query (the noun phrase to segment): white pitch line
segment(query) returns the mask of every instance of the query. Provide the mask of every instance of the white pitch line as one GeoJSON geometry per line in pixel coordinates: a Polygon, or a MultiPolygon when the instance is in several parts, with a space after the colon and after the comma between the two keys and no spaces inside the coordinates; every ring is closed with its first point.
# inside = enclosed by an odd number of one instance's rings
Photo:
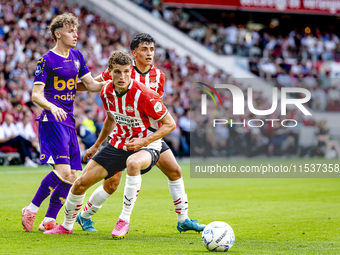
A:
{"type": "Polygon", "coordinates": [[[0,174],[15,174],[30,173],[41,173],[48,172],[52,171],[52,169],[50,170],[27,170],[11,171],[1,171],[0,169],[0,174]]]}

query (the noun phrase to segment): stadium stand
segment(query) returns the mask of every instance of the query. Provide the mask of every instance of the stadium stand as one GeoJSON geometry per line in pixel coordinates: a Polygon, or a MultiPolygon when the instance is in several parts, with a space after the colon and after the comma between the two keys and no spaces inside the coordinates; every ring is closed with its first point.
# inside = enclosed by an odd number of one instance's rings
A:
{"type": "MultiPolygon", "coordinates": [[[[36,62],[43,53],[53,47],[54,43],[48,32],[48,24],[57,14],[65,12],[73,12],[80,20],[78,44],[94,77],[99,74],[106,68],[108,58],[113,50],[122,50],[129,51],[129,41],[137,31],[126,25],[125,26],[116,18],[117,23],[109,19],[105,20],[108,16],[102,15],[103,10],[96,11],[77,5],[76,1],[52,1],[40,0],[10,1],[0,0],[1,7],[0,16],[0,113],[3,117],[8,113],[14,117],[15,123],[19,124],[27,113],[31,113],[32,117],[31,122],[32,128],[37,136],[37,124],[34,120],[41,110],[31,102],[31,96],[36,62]]],[[[213,84],[229,83],[234,84],[245,90],[246,83],[240,84],[230,72],[222,71],[215,67],[211,68],[194,58],[172,48],[158,47],[156,51],[155,63],[166,75],[165,94],[164,101],[177,123],[185,123],[185,115],[190,109],[190,89],[190,85],[198,81],[213,84]]],[[[211,153],[220,153],[224,155],[243,154],[245,148],[252,144],[256,144],[246,155],[252,156],[254,151],[262,151],[267,154],[284,154],[286,150],[280,147],[294,146],[298,143],[297,134],[287,134],[285,138],[277,142],[280,146],[274,151],[273,137],[275,133],[268,127],[256,131],[244,129],[233,130],[229,127],[225,127],[220,130],[220,141],[219,145],[211,144],[212,148],[211,153]],[[228,150],[219,150],[228,143],[228,150]]],[[[98,93],[78,92],[75,103],[75,114],[81,122],[82,128],[86,128],[89,120],[93,120],[96,130],[93,135],[99,134],[105,116],[98,93]]],[[[320,111],[338,110],[339,103],[335,96],[339,88],[329,84],[327,91],[324,87],[316,86],[314,92],[320,100],[309,106],[320,111]],[[331,97],[333,101],[327,100],[325,104],[325,97],[331,97]]],[[[275,74],[270,77],[263,69],[259,70],[266,53],[268,59],[276,53],[272,50],[251,50],[240,53],[232,47],[232,54],[251,55],[250,61],[255,67],[251,70],[257,75],[266,77],[278,82],[278,85],[283,86],[285,81],[275,74]]],[[[177,156],[188,155],[189,147],[186,125],[178,124],[176,130],[166,138],[177,156]]],[[[307,54],[307,60],[288,64],[282,60],[268,63],[273,64],[276,74],[284,70],[289,74],[295,70],[300,70],[310,77],[309,82],[321,78],[321,73],[308,74],[308,66],[314,54],[307,54]]],[[[257,92],[257,99],[254,104],[258,107],[268,107],[267,90],[263,89],[257,92]]],[[[304,119],[293,109],[288,115],[294,116],[305,126],[313,126],[317,129],[317,121],[310,119],[304,119]]],[[[187,31],[190,37],[202,43],[202,29],[196,24],[193,29],[187,31]]],[[[220,27],[219,31],[223,36],[240,33],[241,28],[232,26],[228,28],[220,27]]],[[[161,14],[168,21],[185,15],[176,12],[171,14],[165,10],[161,14]]],[[[320,54],[315,57],[321,60],[331,59],[331,54],[320,54]]],[[[231,105],[230,95],[225,95],[225,105],[231,105]]],[[[192,126],[190,131],[194,131],[194,135],[201,135],[198,129],[192,126]]],[[[282,47],[287,41],[275,38],[271,39],[282,43],[282,47]]],[[[153,8],[152,13],[155,17],[161,18],[153,8]]],[[[209,128],[206,126],[205,137],[209,137],[209,128]]],[[[224,46],[217,53],[227,53],[224,46]]],[[[288,46],[287,53],[281,52],[282,56],[291,54],[288,46]]],[[[257,77],[246,71],[242,71],[250,77],[257,77]]],[[[257,43],[262,37],[254,34],[254,38],[258,38],[257,43]]],[[[337,41],[333,34],[329,40],[337,41]]],[[[6,153],[7,158],[14,156],[6,153]]],[[[332,58],[336,59],[338,55],[334,54],[332,58]]],[[[85,151],[85,144],[80,146],[85,151]]],[[[150,3],[146,9],[152,8],[150,3]]],[[[301,52],[299,49],[291,52],[301,52]]],[[[216,51],[210,46],[210,50],[216,51]]],[[[139,5],[144,2],[138,1],[139,5]]]]}

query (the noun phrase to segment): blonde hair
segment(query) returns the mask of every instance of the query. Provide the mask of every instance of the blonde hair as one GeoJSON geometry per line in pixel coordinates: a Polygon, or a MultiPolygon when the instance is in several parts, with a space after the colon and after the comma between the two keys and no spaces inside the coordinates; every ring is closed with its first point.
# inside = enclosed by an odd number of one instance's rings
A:
{"type": "Polygon", "coordinates": [[[128,53],[124,51],[120,50],[112,53],[109,59],[109,61],[108,66],[111,71],[113,69],[113,65],[117,64],[120,65],[128,65],[132,66],[132,60],[128,53]]]}
{"type": "Polygon", "coordinates": [[[57,40],[57,39],[55,35],[55,31],[60,28],[63,28],[64,24],[68,24],[73,25],[76,27],[78,27],[78,18],[71,13],[65,13],[61,15],[59,15],[53,19],[49,27],[50,33],[52,37],[56,42],[57,40]]]}

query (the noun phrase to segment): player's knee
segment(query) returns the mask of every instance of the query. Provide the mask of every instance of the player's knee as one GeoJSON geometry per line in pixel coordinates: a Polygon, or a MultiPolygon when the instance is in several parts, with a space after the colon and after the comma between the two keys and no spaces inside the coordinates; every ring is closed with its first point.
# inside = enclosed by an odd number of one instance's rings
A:
{"type": "Polygon", "coordinates": [[[170,170],[169,178],[172,182],[173,181],[180,179],[182,176],[182,172],[181,168],[177,163],[176,166],[172,167],[171,171],[172,170],[171,172],[170,170]]]}
{"type": "Polygon", "coordinates": [[[68,180],[69,182],[74,183],[77,178],[77,172],[75,171],[71,171],[73,172],[69,175],[68,180]]]}
{"type": "Polygon", "coordinates": [[[104,184],[104,189],[108,194],[112,194],[116,191],[118,187],[120,182],[119,179],[117,182],[115,179],[115,181],[107,183],[104,184]]]}
{"type": "Polygon", "coordinates": [[[139,158],[131,157],[133,158],[129,157],[127,160],[127,169],[139,169],[140,171],[141,164],[141,160],[137,159],[139,158]]]}
{"type": "Polygon", "coordinates": [[[72,189],[72,193],[75,195],[81,195],[85,193],[88,188],[88,185],[84,182],[83,178],[79,177],[81,178],[79,178],[75,181],[72,189]]]}

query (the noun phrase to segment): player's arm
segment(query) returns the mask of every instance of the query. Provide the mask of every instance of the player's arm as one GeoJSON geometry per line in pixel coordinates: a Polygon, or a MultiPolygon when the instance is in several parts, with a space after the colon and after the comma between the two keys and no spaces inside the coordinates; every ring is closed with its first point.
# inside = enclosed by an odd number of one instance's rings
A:
{"type": "Polygon", "coordinates": [[[112,131],[115,128],[116,124],[114,117],[110,112],[107,112],[107,116],[103,124],[103,127],[96,141],[93,146],[92,146],[87,150],[85,155],[84,157],[84,161],[87,160],[91,159],[98,150],[100,147],[100,146],[106,139],[112,131]]]}
{"type": "MultiPolygon", "coordinates": [[[[88,90],[85,86],[81,80],[79,80],[81,81],[77,83],[77,91],[88,91],[88,90]]],[[[98,74],[98,76],[93,79],[98,82],[102,82],[103,81],[100,74],[99,76],[98,74]]]]}
{"type": "Polygon", "coordinates": [[[172,117],[170,113],[168,113],[160,120],[158,121],[162,123],[162,124],[160,128],[155,132],[149,136],[142,138],[134,138],[129,141],[130,142],[126,144],[126,148],[129,150],[137,150],[161,138],[162,138],[171,132],[176,128],[176,124],[172,117]]]}
{"type": "Polygon", "coordinates": [[[34,84],[32,94],[32,100],[41,107],[50,111],[54,116],[56,120],[57,121],[61,121],[66,120],[67,116],[67,114],[63,109],[58,107],[52,103],[47,100],[44,96],[44,85],[40,84],[34,84]]]}
{"type": "MultiPolygon", "coordinates": [[[[100,76],[98,76],[95,78],[94,79],[91,75],[86,75],[82,80],[81,79],[82,83],[86,89],[87,90],[91,92],[100,92],[103,86],[107,84],[107,81],[102,81],[100,76]]],[[[79,83],[77,83],[77,87],[80,85],[79,84],[79,83]]],[[[78,88],[76,89],[79,91],[82,91],[78,89],[78,88]]]]}

